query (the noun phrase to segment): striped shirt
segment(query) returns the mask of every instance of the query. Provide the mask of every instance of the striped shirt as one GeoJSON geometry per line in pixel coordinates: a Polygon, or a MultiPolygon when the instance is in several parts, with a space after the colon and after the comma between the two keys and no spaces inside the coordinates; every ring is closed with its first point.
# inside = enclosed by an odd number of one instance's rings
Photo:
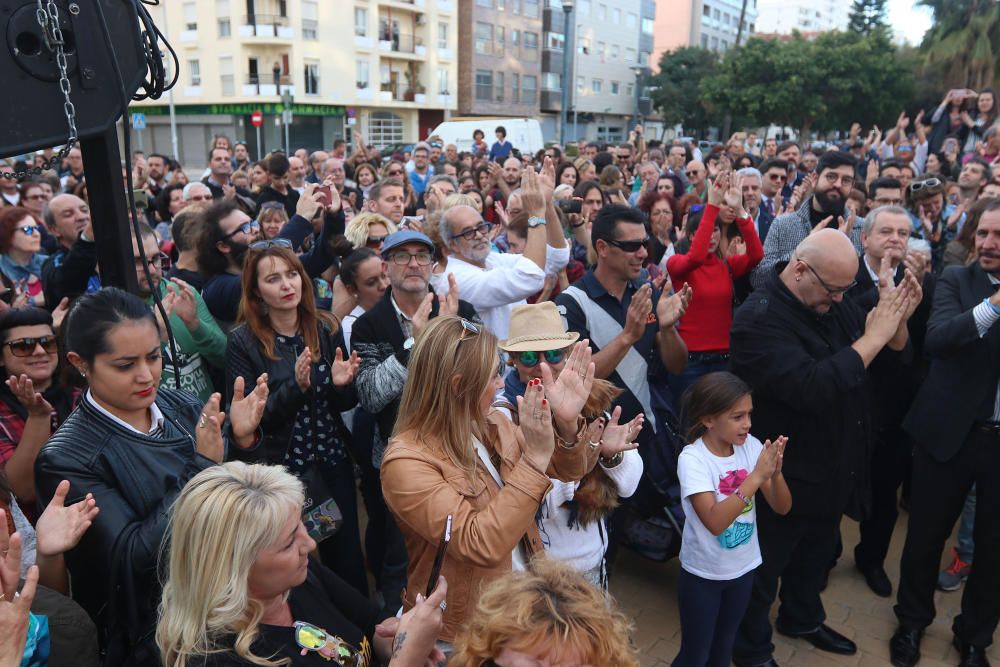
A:
{"type": "MultiPolygon", "coordinates": [[[[977,329],[980,338],[984,337],[992,326],[1000,319],[1000,313],[990,304],[988,300],[985,300],[973,308],[973,315],[977,329]]],[[[994,408],[991,421],[995,423],[1000,423],[1000,382],[998,382],[998,389],[994,401],[994,408]]],[[[991,285],[996,286],[1000,286],[1000,281],[992,275],[988,275],[991,285]]]]}

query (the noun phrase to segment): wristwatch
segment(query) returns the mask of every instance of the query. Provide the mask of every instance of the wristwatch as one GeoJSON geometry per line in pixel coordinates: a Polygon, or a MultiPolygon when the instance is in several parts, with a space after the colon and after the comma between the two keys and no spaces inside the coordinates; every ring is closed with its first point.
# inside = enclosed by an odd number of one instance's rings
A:
{"type": "Polygon", "coordinates": [[[605,468],[611,468],[615,467],[621,463],[623,459],[623,452],[619,451],[616,454],[609,458],[602,456],[600,457],[600,461],[601,465],[605,468]]]}
{"type": "Polygon", "coordinates": [[[403,349],[409,351],[415,345],[415,340],[413,336],[409,336],[404,342],[403,345],[403,349]]]}
{"type": "Polygon", "coordinates": [[[547,221],[544,217],[535,216],[531,216],[528,220],[528,227],[533,228],[537,227],[541,225],[546,225],[547,221]]]}

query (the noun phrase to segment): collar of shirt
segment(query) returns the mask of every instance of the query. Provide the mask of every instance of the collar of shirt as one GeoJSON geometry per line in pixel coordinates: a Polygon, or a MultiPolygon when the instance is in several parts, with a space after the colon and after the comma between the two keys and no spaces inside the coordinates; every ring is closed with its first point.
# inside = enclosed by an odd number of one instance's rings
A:
{"type": "MultiPolygon", "coordinates": [[[[612,296],[597,278],[593,269],[590,269],[579,282],[579,286],[593,301],[604,295],[612,296]]],[[[626,293],[631,286],[632,293],[637,290],[644,284],[639,278],[626,283],[626,293]]]]}
{"type": "Polygon", "coordinates": [[[862,255],[862,260],[864,264],[867,271],[871,277],[876,287],[878,287],[880,283],[879,279],[878,272],[874,270],[871,266],[868,261],[867,255],[862,255]]]}
{"type": "Polygon", "coordinates": [[[91,406],[102,414],[121,426],[133,432],[143,435],[151,435],[161,430],[165,422],[165,418],[155,402],[150,407],[150,429],[147,433],[143,433],[131,425],[127,423],[107,410],[94,399],[89,388],[85,395],[85,399],[91,406]]]}

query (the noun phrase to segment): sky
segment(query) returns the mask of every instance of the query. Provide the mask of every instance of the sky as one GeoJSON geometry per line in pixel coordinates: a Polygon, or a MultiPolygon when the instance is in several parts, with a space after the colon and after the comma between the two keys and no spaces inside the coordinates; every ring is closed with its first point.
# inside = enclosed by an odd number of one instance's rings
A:
{"type": "Polygon", "coordinates": [[[889,0],[888,7],[888,15],[890,23],[894,29],[897,41],[909,43],[914,46],[919,45],[925,32],[930,28],[932,21],[931,11],[927,8],[919,5],[913,0],[889,0]]]}

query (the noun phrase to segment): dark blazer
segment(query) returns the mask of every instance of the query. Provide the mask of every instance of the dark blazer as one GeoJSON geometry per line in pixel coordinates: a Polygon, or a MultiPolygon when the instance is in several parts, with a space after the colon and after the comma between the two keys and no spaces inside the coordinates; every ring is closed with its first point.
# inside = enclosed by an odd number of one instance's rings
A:
{"type": "Polygon", "coordinates": [[[758,231],[758,235],[762,244],[765,241],[767,234],[774,219],[774,216],[769,213],[763,202],[762,202],[758,210],[758,217],[757,221],[758,231]]]}
{"type": "Polygon", "coordinates": [[[945,462],[957,455],[975,422],[992,420],[1000,370],[1000,326],[995,325],[980,339],[972,311],[977,305],[994,293],[988,276],[977,263],[962,267],[950,267],[938,278],[925,343],[925,353],[931,359],[929,372],[903,425],[914,441],[936,460],[945,462]]]}

